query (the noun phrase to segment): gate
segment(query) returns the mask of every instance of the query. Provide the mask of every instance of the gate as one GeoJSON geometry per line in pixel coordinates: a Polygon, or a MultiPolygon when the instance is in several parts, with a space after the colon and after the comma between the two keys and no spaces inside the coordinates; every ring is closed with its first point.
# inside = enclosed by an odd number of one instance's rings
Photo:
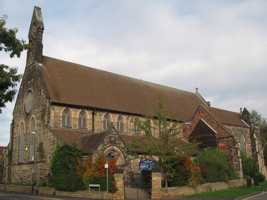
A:
{"type": "Polygon", "coordinates": [[[129,172],[125,175],[124,179],[125,187],[125,200],[150,200],[151,194],[151,172],[145,171],[141,172],[129,172]]]}

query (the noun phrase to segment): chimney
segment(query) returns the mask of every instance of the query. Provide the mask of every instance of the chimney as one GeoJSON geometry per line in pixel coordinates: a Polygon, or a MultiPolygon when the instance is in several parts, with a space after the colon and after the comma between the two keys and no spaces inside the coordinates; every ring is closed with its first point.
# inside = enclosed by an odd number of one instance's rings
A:
{"type": "Polygon", "coordinates": [[[198,88],[195,88],[195,93],[198,94],[198,88]]]}

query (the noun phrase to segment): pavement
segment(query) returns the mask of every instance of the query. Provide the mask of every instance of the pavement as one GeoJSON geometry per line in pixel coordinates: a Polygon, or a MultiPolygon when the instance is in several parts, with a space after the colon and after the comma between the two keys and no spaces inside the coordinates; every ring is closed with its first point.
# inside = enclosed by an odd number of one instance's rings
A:
{"type": "Polygon", "coordinates": [[[85,198],[81,198],[59,197],[54,197],[42,196],[30,195],[14,193],[8,193],[0,192],[0,200],[91,200],[93,199],[85,198]]]}
{"type": "Polygon", "coordinates": [[[267,192],[261,192],[261,193],[248,197],[241,199],[244,200],[267,200],[267,192]]]}

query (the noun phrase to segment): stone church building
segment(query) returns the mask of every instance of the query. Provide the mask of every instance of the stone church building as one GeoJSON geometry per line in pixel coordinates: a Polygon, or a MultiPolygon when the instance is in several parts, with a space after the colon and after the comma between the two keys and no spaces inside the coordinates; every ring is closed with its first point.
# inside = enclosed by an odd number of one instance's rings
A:
{"type": "MultiPolygon", "coordinates": [[[[262,157],[262,152],[257,141],[250,131],[250,127],[246,120],[246,108],[237,113],[214,107],[202,97],[198,91],[192,92],[185,91],[124,76],[73,63],[43,55],[43,46],[42,42],[44,27],[41,9],[35,6],[29,31],[29,46],[26,65],[13,113],[11,128],[9,148],[10,154],[7,173],[7,181],[14,183],[29,183],[46,181],[49,175],[50,162],[56,146],[60,144],[67,144],[76,146],[89,155],[94,155],[101,150],[107,155],[111,154],[116,157],[118,166],[124,166],[127,156],[122,147],[133,138],[140,137],[144,134],[138,127],[136,121],[155,117],[157,101],[161,102],[168,114],[168,118],[182,126],[182,136],[185,141],[196,137],[203,147],[212,146],[224,147],[227,151],[230,160],[238,173],[242,176],[241,169],[240,154],[241,150],[249,155],[254,155],[252,146],[256,145],[256,156],[262,172],[265,172],[262,157]],[[111,123],[116,130],[109,128],[111,123]]],[[[157,137],[157,130],[152,134],[157,137]]]]}

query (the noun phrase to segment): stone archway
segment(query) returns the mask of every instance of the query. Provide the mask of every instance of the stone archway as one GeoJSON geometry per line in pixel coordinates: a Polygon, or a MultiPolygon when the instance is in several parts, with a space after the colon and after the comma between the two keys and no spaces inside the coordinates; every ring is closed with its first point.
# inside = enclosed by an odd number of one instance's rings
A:
{"type": "Polygon", "coordinates": [[[116,166],[119,168],[121,168],[125,166],[126,162],[125,156],[124,154],[118,147],[114,146],[110,146],[108,147],[104,150],[105,159],[106,158],[108,160],[116,160],[116,166]]]}

